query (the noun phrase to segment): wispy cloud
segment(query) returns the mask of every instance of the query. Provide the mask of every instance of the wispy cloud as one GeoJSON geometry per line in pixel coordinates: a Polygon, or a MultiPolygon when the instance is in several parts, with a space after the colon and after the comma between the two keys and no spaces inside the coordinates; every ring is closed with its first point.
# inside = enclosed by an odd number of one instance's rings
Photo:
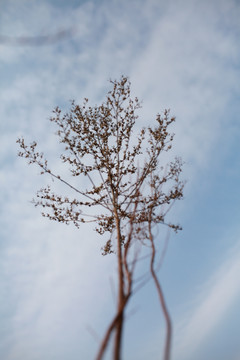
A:
{"type": "Polygon", "coordinates": [[[159,107],[170,107],[172,111],[177,116],[176,133],[177,149],[182,153],[186,161],[190,161],[195,166],[204,167],[209,161],[209,155],[214,154],[213,150],[222,132],[222,126],[229,126],[229,119],[225,114],[230,99],[233,93],[239,90],[239,70],[237,66],[240,56],[239,45],[234,26],[236,13],[240,14],[240,9],[234,1],[225,2],[221,0],[216,7],[216,1],[211,3],[192,1],[186,1],[183,7],[181,2],[172,1],[170,6],[164,9],[158,22],[153,25],[153,32],[147,47],[137,63],[133,73],[133,82],[147,105],[146,117],[150,108],[152,112],[159,111],[159,107]],[[229,33],[226,29],[233,29],[229,33]],[[223,17],[223,13],[228,15],[223,17]]]}
{"type": "Polygon", "coordinates": [[[176,327],[176,345],[174,349],[175,359],[190,359],[197,358],[196,351],[208,341],[218,325],[224,320],[224,318],[240,294],[240,245],[238,244],[232,251],[228,253],[226,258],[223,263],[214,272],[209,278],[209,279],[202,287],[197,297],[193,301],[194,305],[191,304],[191,309],[176,327]]]}

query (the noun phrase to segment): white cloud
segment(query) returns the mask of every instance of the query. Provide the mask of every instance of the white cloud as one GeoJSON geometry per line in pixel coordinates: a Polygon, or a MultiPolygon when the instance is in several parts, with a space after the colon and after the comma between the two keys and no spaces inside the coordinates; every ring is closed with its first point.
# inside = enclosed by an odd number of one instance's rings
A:
{"type": "Polygon", "coordinates": [[[177,325],[176,330],[176,343],[174,347],[174,354],[176,359],[188,359],[197,358],[197,350],[201,347],[206,346],[206,342],[210,339],[216,328],[223,320],[240,294],[240,280],[239,276],[240,270],[240,245],[238,244],[232,251],[228,253],[223,263],[214,272],[206,283],[202,286],[197,298],[194,299],[188,314],[186,314],[184,320],[177,325]]]}
{"type": "MultiPolygon", "coordinates": [[[[223,126],[227,126],[229,120],[222,117],[232,92],[239,88],[238,78],[239,70],[231,66],[232,62],[237,63],[239,56],[238,38],[233,33],[231,37],[225,30],[224,26],[231,28],[231,19],[230,15],[221,25],[222,14],[230,6],[225,2],[220,2],[218,9],[213,3],[195,2],[185,2],[185,7],[179,2],[172,2],[171,5],[154,26],[155,28],[150,42],[140,58],[132,75],[134,89],[137,89],[147,106],[146,113],[149,113],[149,108],[154,113],[165,107],[170,107],[177,118],[176,130],[177,134],[177,148],[183,155],[186,161],[191,160],[198,166],[204,166],[210,152],[214,147],[219,138],[223,126]]],[[[239,12],[239,6],[235,7],[234,12],[239,12]]]]}
{"type": "Polygon", "coordinates": [[[92,337],[87,330],[88,326],[93,328],[101,336],[105,323],[102,317],[104,313],[105,319],[111,318],[112,307],[109,280],[112,267],[113,258],[102,258],[99,252],[102,241],[93,236],[91,228],[82,227],[80,231],[75,231],[69,227],[54,225],[42,220],[37,212],[31,215],[24,209],[22,201],[19,205],[19,209],[15,210],[14,229],[8,231],[9,242],[3,251],[4,259],[2,266],[2,288],[11,285],[8,291],[9,310],[11,313],[7,320],[11,325],[11,332],[5,334],[3,344],[8,341],[11,345],[6,348],[2,345],[2,356],[6,359],[42,359],[55,344],[55,354],[59,354],[59,358],[66,358],[70,349],[78,348],[78,352],[84,349],[88,351],[88,356],[92,356],[97,349],[97,344],[92,341],[92,337]],[[109,314],[105,312],[106,300],[108,304],[109,314]],[[20,216],[19,211],[25,212],[20,216]]]}

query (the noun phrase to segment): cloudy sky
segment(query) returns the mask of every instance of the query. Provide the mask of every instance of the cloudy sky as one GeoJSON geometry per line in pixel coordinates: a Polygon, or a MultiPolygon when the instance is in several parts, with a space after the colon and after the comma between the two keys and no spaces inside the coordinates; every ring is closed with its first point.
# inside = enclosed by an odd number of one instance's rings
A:
{"type": "MultiPolygon", "coordinates": [[[[87,224],[78,230],[68,226],[55,224],[41,217],[40,209],[35,209],[30,202],[37,189],[52,180],[38,175],[39,169],[27,166],[23,159],[17,158],[16,138],[23,135],[28,141],[36,140],[54,164],[58,151],[53,125],[48,120],[54,107],[58,105],[67,110],[71,98],[81,103],[85,96],[94,104],[102,101],[109,86],[108,79],[118,79],[122,74],[130,76],[133,94],[143,100],[138,126],[151,124],[157,113],[169,108],[176,117],[174,153],[185,159],[184,176],[187,181],[184,199],[172,211],[171,218],[182,224],[183,230],[179,235],[171,235],[164,263],[159,274],[173,322],[174,332],[172,360],[240,360],[240,213],[239,209],[240,189],[239,151],[240,133],[239,119],[240,75],[240,3],[236,0],[144,0],[107,0],[103,1],[59,0],[0,0],[0,184],[1,208],[0,223],[0,358],[4,360],[59,360],[94,359],[102,335],[114,311],[115,301],[113,287],[116,277],[116,269],[113,256],[102,257],[100,249],[103,243],[87,224]]],[[[154,286],[149,282],[136,296],[128,308],[128,318],[124,335],[124,360],[161,359],[164,334],[164,324],[154,286]]],[[[159,228],[159,242],[165,236],[159,228]]]]}

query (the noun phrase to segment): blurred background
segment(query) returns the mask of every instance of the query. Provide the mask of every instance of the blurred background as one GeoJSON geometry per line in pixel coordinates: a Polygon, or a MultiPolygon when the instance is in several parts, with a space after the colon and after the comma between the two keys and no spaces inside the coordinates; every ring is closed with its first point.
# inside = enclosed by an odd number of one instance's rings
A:
{"type": "MultiPolygon", "coordinates": [[[[27,142],[36,140],[56,169],[63,170],[57,159],[60,151],[53,124],[48,121],[56,105],[67,111],[73,98],[81,104],[85,96],[92,105],[101,103],[110,87],[108,79],[119,79],[122,74],[129,76],[132,84],[132,94],[143,101],[137,127],[152,125],[157,113],[169,108],[177,119],[172,129],[175,134],[173,155],[181,156],[185,162],[183,177],[187,180],[184,199],[171,210],[170,219],[184,226],[178,235],[171,234],[164,262],[159,274],[173,323],[174,333],[172,352],[172,360],[236,360],[240,358],[239,332],[240,328],[240,278],[239,161],[240,33],[240,3],[236,0],[183,0],[136,0],[70,1],[56,0],[0,0],[0,197],[1,202],[0,231],[0,357],[4,360],[57,360],[94,359],[103,334],[114,312],[115,300],[111,285],[117,280],[114,255],[102,257],[101,250],[104,240],[95,233],[89,225],[82,226],[80,230],[42,218],[40,209],[35,209],[30,201],[38,189],[53,180],[38,175],[39,169],[27,166],[17,155],[16,138],[23,135],[27,142]]],[[[161,359],[165,327],[154,286],[150,281],[133,299],[128,308],[128,317],[124,335],[123,360],[161,359]]],[[[165,241],[166,229],[158,229],[159,242],[165,241]]]]}

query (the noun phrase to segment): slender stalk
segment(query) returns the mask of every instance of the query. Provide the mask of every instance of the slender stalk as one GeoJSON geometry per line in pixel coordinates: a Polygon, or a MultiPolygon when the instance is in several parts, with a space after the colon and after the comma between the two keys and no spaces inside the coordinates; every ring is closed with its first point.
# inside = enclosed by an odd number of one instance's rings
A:
{"type": "Polygon", "coordinates": [[[110,339],[112,333],[116,325],[120,315],[118,312],[117,314],[112,321],[109,326],[105,334],[104,338],[101,343],[101,346],[97,355],[96,360],[100,360],[102,359],[105,352],[110,339]]]}
{"type": "Polygon", "coordinates": [[[114,212],[116,224],[117,234],[117,250],[118,272],[118,304],[117,306],[119,315],[118,320],[116,326],[116,330],[114,344],[114,360],[120,360],[121,358],[121,352],[122,336],[123,328],[124,314],[124,310],[123,305],[125,296],[124,291],[124,282],[123,263],[122,254],[121,237],[120,224],[120,220],[118,216],[116,207],[115,206],[114,212]]]}
{"type": "Polygon", "coordinates": [[[151,274],[155,284],[158,294],[161,306],[165,320],[166,324],[166,336],[164,350],[164,355],[163,359],[166,360],[170,360],[171,341],[172,337],[172,326],[170,317],[166,304],[162,288],[161,289],[160,283],[157,277],[156,273],[154,269],[154,264],[156,252],[155,246],[152,234],[151,227],[151,217],[150,215],[148,224],[149,230],[149,238],[151,243],[152,253],[150,266],[151,274]]]}

